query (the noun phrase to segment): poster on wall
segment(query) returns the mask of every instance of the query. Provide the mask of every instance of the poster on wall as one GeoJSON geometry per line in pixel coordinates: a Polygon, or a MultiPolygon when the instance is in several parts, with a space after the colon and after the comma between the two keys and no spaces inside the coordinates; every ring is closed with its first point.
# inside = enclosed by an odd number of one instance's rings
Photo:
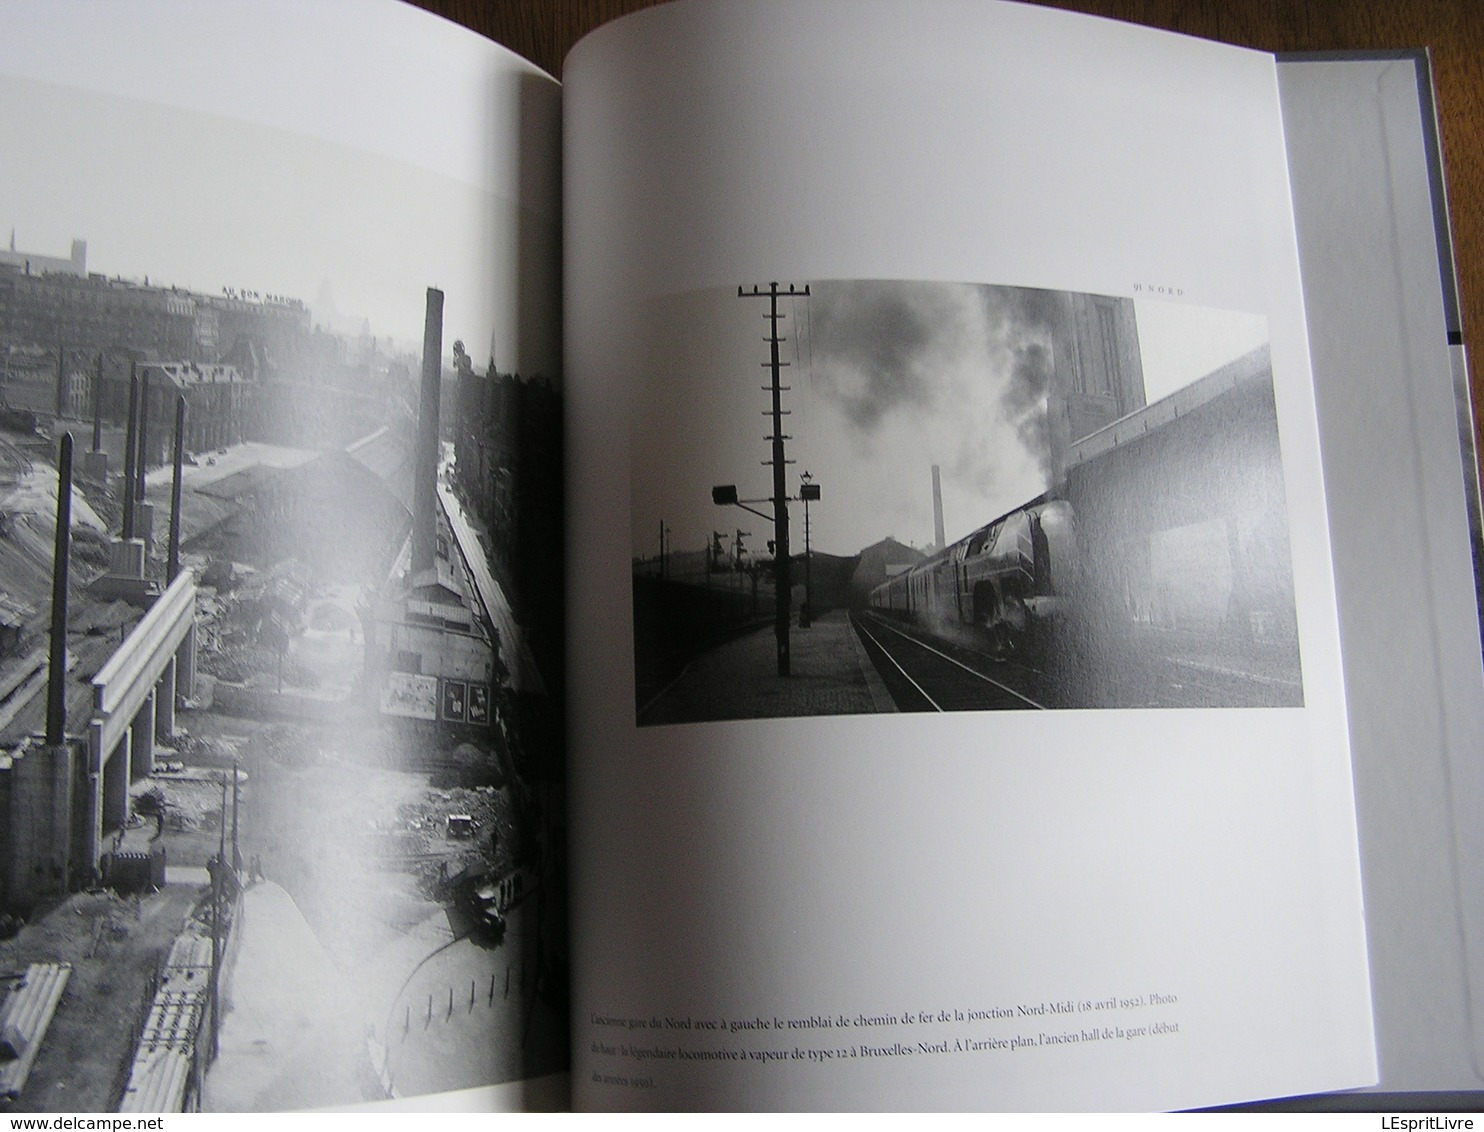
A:
{"type": "Polygon", "coordinates": [[[382,692],[381,708],[382,714],[429,720],[437,720],[438,684],[436,677],[396,672],[388,673],[382,692]]]}
{"type": "Polygon", "coordinates": [[[466,720],[467,682],[446,679],[443,683],[442,698],[442,718],[449,721],[462,722],[466,720]]]}

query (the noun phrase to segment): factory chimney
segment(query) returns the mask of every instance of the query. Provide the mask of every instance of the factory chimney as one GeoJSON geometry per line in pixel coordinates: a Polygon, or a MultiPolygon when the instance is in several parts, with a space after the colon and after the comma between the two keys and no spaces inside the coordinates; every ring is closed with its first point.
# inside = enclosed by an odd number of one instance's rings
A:
{"type": "Polygon", "coordinates": [[[414,469],[412,555],[411,567],[414,576],[435,566],[437,542],[437,480],[439,459],[442,325],[444,296],[441,290],[428,288],[427,293],[418,425],[414,469]]]}
{"type": "Polygon", "coordinates": [[[65,388],[66,384],[65,371],[65,349],[62,341],[59,337],[57,352],[57,364],[55,382],[55,418],[59,421],[63,418],[66,406],[65,401],[65,388]]]}
{"type": "Polygon", "coordinates": [[[941,486],[940,466],[932,465],[932,482],[934,525],[934,541],[936,547],[941,548],[946,545],[941,486]]]}
{"type": "Polygon", "coordinates": [[[179,573],[180,561],[182,489],[183,447],[187,406],[184,394],[178,394],[176,404],[173,451],[173,466],[167,566],[167,584],[173,582],[179,573]]]}
{"type": "MultiPolygon", "coordinates": [[[[136,528],[140,517],[139,506],[145,499],[146,472],[148,463],[149,374],[147,369],[140,382],[136,433],[135,454],[137,481],[134,487],[136,506],[135,510],[136,528]]],[[[147,539],[148,533],[142,532],[147,539]]],[[[136,530],[136,534],[142,533],[136,530]]]]}
{"type": "Polygon", "coordinates": [[[92,384],[92,411],[93,421],[91,450],[83,454],[82,477],[106,485],[108,481],[108,456],[102,449],[102,402],[104,379],[104,356],[100,350],[96,358],[95,372],[92,384]]]}
{"type": "Polygon", "coordinates": [[[96,372],[92,390],[93,426],[91,451],[96,454],[102,451],[101,431],[102,427],[102,393],[104,377],[103,355],[100,351],[97,357],[96,366],[96,372]]]}
{"type": "Polygon", "coordinates": [[[147,369],[141,379],[140,386],[135,447],[137,481],[134,488],[133,535],[142,540],[144,555],[147,560],[153,537],[153,504],[146,499],[146,474],[150,455],[148,429],[148,420],[150,413],[150,390],[149,373],[147,369]]]}
{"type": "Polygon", "coordinates": [[[65,739],[66,713],[66,672],[70,522],[72,483],[72,437],[69,431],[62,435],[59,446],[56,527],[54,550],[53,583],[47,694],[45,743],[51,747],[61,746],[65,739]]]}
{"type": "Polygon", "coordinates": [[[134,538],[134,501],[135,485],[136,433],[138,422],[139,382],[136,363],[131,361],[130,386],[125,442],[125,464],[122,487],[123,521],[121,536],[124,541],[134,538]]]}

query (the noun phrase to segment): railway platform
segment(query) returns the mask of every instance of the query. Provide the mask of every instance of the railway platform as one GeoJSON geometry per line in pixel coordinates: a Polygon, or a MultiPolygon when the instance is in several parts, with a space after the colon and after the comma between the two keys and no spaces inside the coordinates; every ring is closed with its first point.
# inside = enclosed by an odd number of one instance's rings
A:
{"type": "Polygon", "coordinates": [[[815,618],[808,629],[792,628],[790,638],[790,677],[777,676],[775,638],[771,624],[698,654],[670,684],[639,709],[640,725],[720,720],[876,713],[897,710],[861,645],[844,610],[833,610],[815,618]]]}

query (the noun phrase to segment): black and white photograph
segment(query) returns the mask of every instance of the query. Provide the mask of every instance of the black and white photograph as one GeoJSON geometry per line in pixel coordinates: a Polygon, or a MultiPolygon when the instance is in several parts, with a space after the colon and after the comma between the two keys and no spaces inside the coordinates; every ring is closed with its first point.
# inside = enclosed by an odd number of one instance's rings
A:
{"type": "Polygon", "coordinates": [[[564,1071],[568,1061],[561,553],[561,397],[555,291],[555,227],[486,189],[390,157],[255,123],[0,74],[0,669],[0,1112],[242,1112],[344,1105],[495,1085],[564,1071]],[[520,302],[491,265],[522,281],[520,302]]]}
{"type": "Polygon", "coordinates": [[[1304,701],[1281,449],[1265,318],[1203,308],[1149,286],[1123,297],[999,285],[879,280],[749,281],[653,303],[631,441],[635,710],[639,725],[862,713],[1114,708],[1300,707],[1304,701]]]}

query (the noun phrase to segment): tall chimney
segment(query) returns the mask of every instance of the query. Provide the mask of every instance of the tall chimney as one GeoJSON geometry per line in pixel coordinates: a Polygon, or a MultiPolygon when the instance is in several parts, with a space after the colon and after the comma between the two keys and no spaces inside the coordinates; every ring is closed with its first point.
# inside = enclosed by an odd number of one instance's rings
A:
{"type": "Polygon", "coordinates": [[[186,400],[184,394],[177,395],[174,436],[170,523],[167,564],[167,584],[173,582],[179,573],[181,505],[182,491],[183,443],[186,414],[186,400]]]}
{"type": "Polygon", "coordinates": [[[149,372],[147,368],[141,378],[138,419],[136,463],[137,477],[134,508],[134,536],[142,540],[144,555],[142,562],[147,561],[153,543],[154,517],[154,506],[146,499],[146,474],[152,453],[149,439],[150,393],[149,372]]]}
{"type": "Polygon", "coordinates": [[[69,553],[72,480],[72,437],[69,431],[62,435],[59,446],[56,527],[54,551],[52,606],[49,656],[45,743],[52,747],[60,746],[65,740],[66,714],[66,675],[69,553]]]}
{"type": "Polygon", "coordinates": [[[935,546],[942,548],[946,543],[942,501],[940,466],[932,465],[932,483],[934,522],[934,532],[935,546]]]}
{"type": "Polygon", "coordinates": [[[412,568],[414,575],[435,565],[437,541],[437,480],[440,430],[439,407],[441,388],[441,357],[443,293],[435,288],[428,288],[427,293],[417,440],[414,466],[412,568]]]}
{"type": "Polygon", "coordinates": [[[55,418],[60,421],[64,417],[65,401],[65,350],[60,337],[58,343],[58,354],[55,387],[55,418]]]}
{"type": "Polygon", "coordinates": [[[125,465],[122,490],[123,516],[122,539],[128,540],[134,537],[134,503],[136,455],[136,435],[138,423],[139,382],[136,363],[131,361],[129,405],[125,441],[125,465]]]}
{"type": "Polygon", "coordinates": [[[93,410],[92,452],[101,452],[102,404],[102,390],[104,377],[103,362],[103,355],[100,351],[97,357],[96,372],[92,393],[93,410]]]}
{"type": "MultiPolygon", "coordinates": [[[[137,483],[135,490],[136,501],[143,501],[145,497],[146,472],[149,454],[148,443],[149,391],[149,374],[147,369],[141,380],[139,394],[136,451],[136,461],[137,483]]],[[[136,506],[136,521],[138,515],[136,506]]]]}

